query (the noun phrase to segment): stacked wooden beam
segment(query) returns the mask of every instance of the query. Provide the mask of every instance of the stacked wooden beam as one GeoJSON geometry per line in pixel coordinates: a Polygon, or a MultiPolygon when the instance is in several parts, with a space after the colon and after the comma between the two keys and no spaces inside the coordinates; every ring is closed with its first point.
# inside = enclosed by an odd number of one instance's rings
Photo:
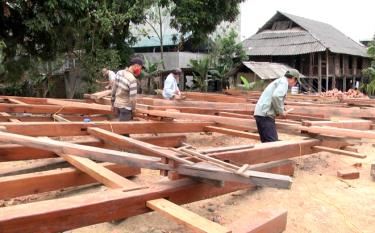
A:
{"type": "Polygon", "coordinates": [[[353,144],[346,138],[373,138],[375,134],[372,130],[375,113],[371,108],[350,107],[349,103],[327,100],[320,97],[291,97],[287,102],[287,108],[294,108],[288,119],[277,119],[277,127],[285,133],[302,134],[308,138],[296,142],[282,141],[263,144],[257,143],[256,125],[252,115],[256,101],[261,93],[231,93],[232,96],[217,94],[185,93],[187,100],[172,101],[149,97],[139,97],[137,103],[137,117],[144,118],[148,121],[119,122],[109,121],[108,115],[114,117],[108,104],[108,91],[85,96],[89,99],[84,101],[2,96],[0,106],[0,143],[0,161],[18,161],[22,160],[60,158],[57,162],[67,161],[72,166],[53,170],[29,172],[27,168],[0,173],[0,185],[5,191],[0,192],[0,198],[9,198],[96,183],[106,186],[109,190],[63,198],[0,208],[0,232],[51,232],[62,231],[97,223],[133,216],[153,210],[195,231],[202,232],[241,232],[245,230],[274,229],[281,231],[285,229],[286,215],[285,210],[256,215],[262,222],[241,220],[239,224],[221,226],[186,210],[177,205],[215,196],[241,189],[252,189],[258,186],[289,188],[292,181],[289,176],[293,174],[293,162],[286,159],[325,151],[360,158],[366,157],[360,153],[341,150],[353,144]],[[178,133],[190,133],[194,132],[214,132],[253,140],[250,145],[207,149],[203,150],[182,143],[187,139],[184,135],[171,135],[140,137],[135,134],[178,133]],[[131,181],[125,177],[140,174],[140,168],[159,170],[171,180],[147,187],[131,181]],[[337,116],[356,119],[329,119],[337,116]],[[133,134],[124,138],[123,134],[133,134]],[[126,204],[127,208],[117,208],[126,204]]]}

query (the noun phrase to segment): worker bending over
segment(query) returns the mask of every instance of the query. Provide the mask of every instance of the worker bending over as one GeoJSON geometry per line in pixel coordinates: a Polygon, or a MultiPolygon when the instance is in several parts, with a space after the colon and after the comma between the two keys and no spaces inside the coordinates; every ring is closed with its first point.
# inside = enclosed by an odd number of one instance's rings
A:
{"type": "Polygon", "coordinates": [[[177,99],[181,98],[181,93],[178,87],[177,83],[182,72],[180,68],[179,70],[178,68],[174,70],[169,74],[164,82],[163,94],[162,92],[162,94],[165,99],[177,99]]]}
{"type": "Polygon", "coordinates": [[[260,137],[262,143],[269,142],[278,141],[278,135],[276,130],[275,117],[280,116],[286,118],[286,112],[284,106],[284,101],[289,87],[296,85],[299,80],[300,73],[295,69],[291,69],[286,72],[284,76],[277,79],[270,83],[263,92],[258,101],[255,108],[254,115],[256,122],[257,127],[260,137]]]}
{"type": "Polygon", "coordinates": [[[130,121],[133,116],[133,111],[135,110],[137,90],[137,82],[136,77],[140,75],[143,65],[143,60],[138,57],[131,59],[130,66],[123,70],[117,72],[115,81],[112,90],[111,101],[113,109],[118,115],[119,121],[130,121]]]}

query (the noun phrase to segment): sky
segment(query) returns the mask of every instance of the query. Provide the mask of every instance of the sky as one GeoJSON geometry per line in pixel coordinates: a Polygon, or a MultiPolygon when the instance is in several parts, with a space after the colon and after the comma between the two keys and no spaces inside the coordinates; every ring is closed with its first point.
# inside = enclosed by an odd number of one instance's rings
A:
{"type": "Polygon", "coordinates": [[[327,23],[331,25],[356,41],[372,39],[375,33],[375,0],[308,0],[263,0],[257,1],[251,0],[247,0],[241,4],[241,41],[255,34],[259,28],[263,26],[277,11],[283,12],[327,23]]]}

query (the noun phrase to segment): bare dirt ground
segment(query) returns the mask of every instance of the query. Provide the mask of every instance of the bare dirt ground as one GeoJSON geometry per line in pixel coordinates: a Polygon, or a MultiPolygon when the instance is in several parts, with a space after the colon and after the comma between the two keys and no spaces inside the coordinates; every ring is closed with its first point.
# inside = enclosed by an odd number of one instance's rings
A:
{"type": "MultiPolygon", "coordinates": [[[[355,232],[360,233],[375,233],[375,182],[370,175],[370,164],[375,161],[375,148],[370,144],[357,145],[359,152],[367,155],[367,159],[359,159],[323,152],[294,159],[297,164],[293,184],[291,190],[282,190],[270,188],[260,188],[255,191],[243,190],[206,200],[184,205],[184,207],[202,216],[225,225],[237,219],[246,213],[255,213],[258,209],[271,208],[288,209],[287,233],[350,233],[355,232]],[[337,170],[349,167],[358,162],[362,163],[359,179],[351,180],[343,180],[336,177],[337,170]]],[[[191,232],[184,228],[162,217],[156,213],[149,213],[134,217],[115,223],[103,223],[69,231],[73,233],[97,233],[101,232],[126,233],[148,233],[191,232]]],[[[232,137],[214,133],[213,135],[193,134],[188,134],[188,143],[200,148],[205,148],[258,143],[252,140],[232,137]]],[[[97,191],[106,188],[98,186],[92,186],[78,190],[66,190],[62,192],[56,192],[43,195],[33,196],[29,200],[33,201],[75,195],[82,193],[97,191]]],[[[144,184],[152,183],[160,178],[157,171],[143,170],[141,175],[134,180],[144,184]]],[[[24,198],[0,202],[0,206],[22,203],[24,198]]],[[[297,136],[280,135],[281,140],[298,140],[297,136]]]]}

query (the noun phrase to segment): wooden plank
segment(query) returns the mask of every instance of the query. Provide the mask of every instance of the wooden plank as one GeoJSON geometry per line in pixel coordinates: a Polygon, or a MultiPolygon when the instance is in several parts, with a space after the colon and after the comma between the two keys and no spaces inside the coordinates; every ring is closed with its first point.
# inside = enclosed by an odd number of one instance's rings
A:
{"type": "Polygon", "coordinates": [[[246,119],[250,118],[254,118],[253,117],[251,114],[245,115],[247,114],[241,114],[229,112],[219,112],[219,116],[228,117],[234,117],[246,119]]]}
{"type": "MultiPolygon", "coordinates": [[[[2,144],[0,147],[0,162],[25,160],[38,159],[57,157],[56,153],[49,151],[15,144],[2,144]]],[[[98,147],[105,147],[104,143],[97,139],[93,138],[81,138],[83,139],[66,141],[66,142],[78,144],[87,145],[98,147]]]]}
{"type": "Polygon", "coordinates": [[[210,132],[215,132],[230,135],[238,137],[240,137],[252,139],[259,140],[260,138],[259,134],[252,133],[246,132],[230,129],[228,129],[220,127],[210,126],[208,126],[204,128],[204,130],[210,132]]]}
{"type": "Polygon", "coordinates": [[[158,158],[130,153],[94,147],[83,145],[79,145],[71,143],[52,140],[41,140],[37,138],[9,133],[4,132],[0,132],[0,141],[9,143],[13,143],[34,148],[47,150],[55,152],[55,153],[72,154],[79,156],[106,162],[110,162],[123,164],[135,167],[146,167],[152,169],[162,168],[166,166],[159,163],[160,159],[158,158]]]}
{"type": "MultiPolygon", "coordinates": [[[[208,184],[198,183],[188,179],[170,181],[157,184],[151,188],[126,192],[121,192],[113,190],[109,190],[104,192],[93,193],[70,197],[44,201],[1,208],[0,215],[0,229],[5,232],[9,233],[28,232],[53,232],[62,231],[113,220],[117,219],[130,217],[151,211],[145,205],[146,201],[161,198],[165,198],[177,204],[183,204],[200,200],[220,195],[242,189],[253,189],[255,186],[247,185],[241,185],[233,183],[226,183],[224,187],[219,188],[208,184]],[[127,208],[118,208],[125,206],[127,208]]],[[[275,169],[278,170],[281,168],[277,166],[264,171],[271,172],[275,169]]],[[[287,171],[285,175],[291,175],[287,171]]]]}
{"type": "Polygon", "coordinates": [[[203,132],[203,127],[213,125],[213,122],[197,122],[187,121],[185,122],[86,122],[88,123],[80,122],[33,122],[11,123],[0,123],[0,126],[5,126],[9,132],[32,136],[70,136],[87,135],[87,127],[96,127],[108,130],[120,134],[135,134],[158,133],[176,133],[199,132],[203,132]]]}
{"type": "Polygon", "coordinates": [[[1,169],[0,173],[0,177],[6,176],[23,174],[27,173],[36,172],[55,169],[58,168],[68,167],[70,166],[66,161],[61,158],[48,158],[46,159],[41,159],[34,161],[30,163],[12,167],[4,168],[1,169]]]}
{"type": "Polygon", "coordinates": [[[90,94],[84,97],[87,97],[91,99],[98,99],[102,98],[111,94],[111,90],[107,90],[99,92],[98,92],[91,94],[90,94]]]}
{"type": "Polygon", "coordinates": [[[47,99],[47,103],[49,104],[53,104],[63,106],[77,107],[78,108],[89,109],[101,111],[106,111],[111,112],[111,106],[98,104],[92,103],[86,103],[70,101],[65,100],[51,99],[47,99]]]}
{"type": "Polygon", "coordinates": [[[326,121],[305,121],[304,120],[303,125],[308,126],[325,126],[334,127],[351,129],[364,130],[370,130],[371,128],[372,121],[359,119],[351,119],[350,120],[346,120],[326,121]]]}
{"type": "Polygon", "coordinates": [[[206,114],[215,115],[219,114],[224,111],[228,113],[247,114],[251,115],[251,111],[247,111],[242,109],[221,109],[209,108],[195,107],[191,107],[171,106],[155,106],[138,104],[137,102],[137,107],[142,107],[143,109],[154,110],[162,110],[173,109],[177,110],[181,112],[187,113],[206,114]]]}
{"type": "Polygon", "coordinates": [[[135,140],[130,138],[115,134],[111,132],[96,128],[89,128],[88,132],[95,136],[99,137],[100,139],[114,143],[121,146],[124,149],[132,148],[137,152],[154,156],[164,157],[186,165],[186,166],[179,165],[176,169],[180,174],[185,175],[223,181],[228,181],[246,183],[253,183],[262,186],[266,186],[282,188],[289,188],[292,181],[290,177],[266,174],[252,171],[247,171],[245,176],[238,175],[233,172],[228,172],[220,168],[218,164],[223,164],[237,168],[237,166],[203,155],[200,158],[204,157],[208,161],[216,161],[215,165],[209,167],[195,164],[192,162],[185,159],[181,158],[177,152],[156,147],[146,143],[135,140]]]}
{"type": "Polygon", "coordinates": [[[193,164],[193,162],[180,158],[176,152],[163,148],[159,147],[127,137],[105,130],[96,127],[88,128],[88,133],[105,141],[105,142],[112,143],[118,146],[122,149],[130,150],[135,152],[163,158],[163,157],[177,161],[183,163],[189,164],[193,164]]]}
{"type": "Polygon", "coordinates": [[[83,158],[78,156],[63,154],[59,153],[59,156],[67,161],[75,167],[80,170],[92,177],[99,182],[110,188],[116,189],[117,188],[121,188],[127,191],[139,189],[144,188],[144,186],[139,185],[119,175],[87,158],[83,158]]]}
{"type": "Polygon", "coordinates": [[[53,119],[59,122],[71,122],[69,120],[57,114],[53,114],[52,117],[53,119]]]}
{"type": "Polygon", "coordinates": [[[313,149],[319,151],[329,152],[331,153],[345,155],[358,158],[362,158],[362,159],[367,157],[368,156],[359,153],[353,152],[337,149],[332,148],[328,147],[320,146],[314,146],[313,149]]]}
{"type": "MultiPolygon", "coordinates": [[[[29,160],[34,159],[39,159],[56,157],[57,155],[53,152],[41,149],[33,148],[28,147],[14,144],[2,144],[0,147],[0,162],[9,161],[29,160]]],[[[134,138],[137,140],[146,142],[157,146],[170,147],[178,147],[182,145],[182,143],[186,141],[186,135],[168,135],[166,136],[142,137],[134,138]]],[[[88,145],[98,147],[106,147],[110,146],[105,144],[100,140],[92,137],[88,137],[77,140],[69,140],[65,142],[68,142],[77,144],[88,145]]]]}
{"type": "Polygon", "coordinates": [[[140,137],[134,137],[134,139],[144,142],[159,146],[164,147],[180,147],[187,139],[186,135],[163,135],[161,136],[150,136],[144,137],[146,136],[140,137]]]}
{"type": "Polygon", "coordinates": [[[53,114],[57,113],[66,114],[113,114],[113,112],[107,109],[99,110],[99,109],[83,107],[62,106],[54,105],[42,105],[30,104],[26,105],[16,104],[12,104],[0,103],[0,111],[2,112],[15,113],[38,113],[53,114]]]}
{"type": "Polygon", "coordinates": [[[20,120],[16,119],[12,116],[9,114],[4,112],[0,112],[0,116],[1,116],[7,119],[8,121],[13,122],[21,122],[20,120]]]}
{"type": "Polygon", "coordinates": [[[191,120],[191,119],[211,122],[224,124],[238,126],[250,126],[255,127],[255,120],[248,119],[244,119],[232,117],[227,117],[215,116],[199,114],[182,113],[176,112],[163,111],[153,110],[149,110],[137,109],[137,112],[152,115],[154,116],[169,117],[177,119],[186,119],[191,120]]]}
{"type": "Polygon", "coordinates": [[[360,130],[348,129],[340,128],[325,126],[311,126],[309,127],[302,127],[301,130],[306,131],[310,133],[321,134],[331,136],[343,137],[352,138],[362,138],[375,139],[375,131],[365,130],[360,130]]]}
{"type": "MultiPolygon", "coordinates": [[[[59,169],[16,175],[0,177],[1,192],[0,193],[0,199],[8,199],[16,197],[40,193],[52,191],[77,186],[98,183],[95,179],[85,173],[80,171],[75,168],[59,168],[59,169]]],[[[134,176],[140,174],[140,168],[132,168],[121,165],[109,163],[102,163],[101,165],[115,173],[124,177],[134,176]]]]}
{"type": "Polygon", "coordinates": [[[228,228],[232,230],[233,233],[280,233],[286,231],[287,217],[287,210],[263,209],[265,210],[259,210],[254,214],[252,213],[246,214],[239,219],[229,224],[228,228]]]}
{"type": "Polygon", "coordinates": [[[187,227],[195,232],[208,233],[227,233],[232,232],[220,224],[211,221],[196,214],[188,210],[165,199],[161,198],[159,199],[151,200],[146,202],[146,206],[151,209],[157,212],[163,216],[187,227]]]}
{"type": "MultiPolygon", "coordinates": [[[[85,118],[89,118],[92,121],[108,121],[109,119],[107,116],[103,115],[102,116],[98,115],[81,116],[67,115],[62,116],[69,121],[74,121],[83,122],[85,118]]],[[[46,116],[34,115],[29,116],[25,115],[27,116],[17,116],[17,119],[21,121],[22,122],[54,122],[55,120],[49,116],[45,115],[46,116]]],[[[5,122],[10,120],[8,119],[14,118],[14,116],[0,116],[0,121],[5,122]]]]}
{"type": "Polygon", "coordinates": [[[223,110],[223,111],[227,110],[232,109],[247,111],[253,111],[255,106],[255,105],[251,104],[247,104],[229,103],[211,102],[203,101],[190,101],[182,100],[184,101],[176,100],[172,100],[156,99],[144,97],[142,98],[137,98],[137,103],[141,104],[157,106],[171,106],[188,107],[192,107],[212,109],[223,110]]]}
{"type": "Polygon", "coordinates": [[[10,103],[17,104],[25,105],[27,104],[19,100],[12,98],[8,98],[8,100],[10,103]]]}
{"type": "Polygon", "coordinates": [[[12,118],[7,119],[11,122],[13,122],[17,123],[22,122],[20,120],[12,118]]]}
{"type": "Polygon", "coordinates": [[[181,165],[177,167],[178,173],[189,176],[195,177],[199,177],[207,179],[223,181],[227,181],[248,184],[254,184],[258,186],[267,187],[272,187],[276,188],[289,189],[292,183],[292,179],[288,176],[281,175],[262,172],[249,170],[246,171],[242,174],[237,174],[234,172],[228,171],[222,168],[212,164],[206,162],[202,162],[191,165],[181,165]]]}
{"type": "Polygon", "coordinates": [[[238,103],[245,103],[247,102],[246,98],[242,97],[235,97],[227,95],[219,94],[204,93],[196,92],[183,92],[182,94],[184,97],[185,95],[187,99],[191,100],[195,100],[213,102],[219,102],[238,103]]]}
{"type": "Polygon", "coordinates": [[[321,141],[314,139],[309,139],[296,142],[281,141],[266,143],[259,144],[255,144],[253,148],[240,150],[215,153],[209,154],[211,156],[237,164],[253,164],[279,160],[315,153],[315,151],[311,148],[314,146],[321,145],[321,141]]]}
{"type": "Polygon", "coordinates": [[[253,148],[255,146],[253,145],[241,145],[237,146],[230,146],[226,147],[214,148],[199,150],[200,153],[204,154],[217,153],[222,152],[233,151],[237,150],[253,148]]]}

